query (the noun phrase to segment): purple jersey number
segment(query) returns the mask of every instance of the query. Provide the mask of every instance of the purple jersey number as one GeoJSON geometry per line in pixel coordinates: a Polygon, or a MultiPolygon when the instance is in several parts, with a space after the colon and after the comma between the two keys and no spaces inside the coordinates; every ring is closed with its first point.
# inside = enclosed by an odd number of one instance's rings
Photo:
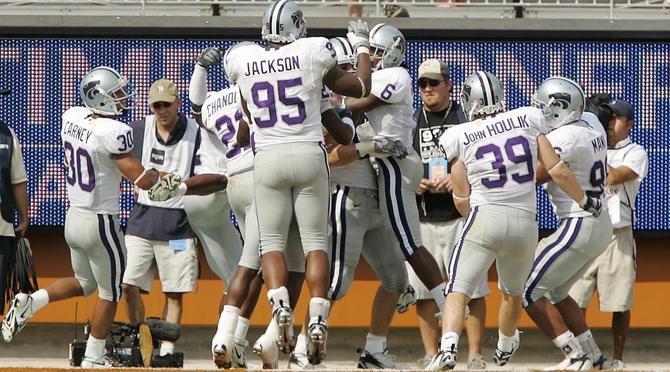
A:
{"type": "Polygon", "coordinates": [[[598,198],[604,193],[604,184],[606,177],[606,170],[605,166],[602,161],[596,161],[590,171],[590,185],[598,190],[588,190],[585,192],[587,196],[598,198]]]}
{"type": "Polygon", "coordinates": [[[71,186],[73,186],[78,183],[80,188],[84,191],[91,192],[95,187],[95,173],[91,157],[85,149],[79,147],[76,151],[71,143],[65,141],[64,143],[66,162],[68,166],[66,180],[71,186]],[[87,180],[84,180],[82,169],[82,158],[86,168],[87,180]]]}
{"type": "MultiPolygon", "coordinates": [[[[236,141],[231,145],[231,141],[236,135],[236,129],[234,125],[233,119],[226,115],[223,115],[217,119],[215,123],[215,128],[219,133],[224,132],[221,136],[220,139],[224,145],[229,149],[226,154],[226,158],[230,159],[236,156],[241,153],[241,148],[236,141]],[[225,124],[226,129],[225,132],[222,128],[225,124]]],[[[241,119],[242,115],[240,111],[237,111],[235,115],[235,121],[237,122],[241,119]]],[[[246,146],[245,149],[249,147],[250,146],[246,146]]]]}
{"type": "MultiPolygon", "coordinates": [[[[267,109],[268,114],[266,118],[254,117],[254,121],[259,128],[266,128],[273,127],[278,121],[277,115],[275,91],[273,85],[268,82],[256,82],[251,89],[253,103],[260,109],[267,109]],[[264,97],[261,97],[261,92],[264,92],[264,97]]],[[[298,97],[287,97],[287,89],[303,85],[300,77],[295,79],[281,80],[277,81],[277,94],[279,101],[286,106],[295,106],[299,112],[295,116],[287,115],[281,115],[281,120],[288,125],[300,124],[304,122],[306,115],[305,103],[298,97]]]]}
{"type": "MultiPolygon", "coordinates": [[[[515,164],[526,164],[527,172],[521,173],[515,173],[511,174],[511,178],[516,182],[520,184],[533,181],[535,177],[532,155],[529,144],[526,138],[522,136],[517,136],[507,140],[504,146],[505,152],[509,160],[515,164]],[[515,149],[520,147],[521,151],[520,155],[515,152],[515,149]]],[[[492,179],[488,177],[482,179],[481,181],[484,186],[490,189],[499,188],[503,187],[506,183],[508,179],[507,172],[504,162],[503,154],[500,148],[494,144],[488,144],[481,147],[477,150],[475,155],[477,159],[482,159],[485,154],[492,153],[495,159],[491,164],[493,169],[498,171],[499,175],[499,179],[492,179]]]]}

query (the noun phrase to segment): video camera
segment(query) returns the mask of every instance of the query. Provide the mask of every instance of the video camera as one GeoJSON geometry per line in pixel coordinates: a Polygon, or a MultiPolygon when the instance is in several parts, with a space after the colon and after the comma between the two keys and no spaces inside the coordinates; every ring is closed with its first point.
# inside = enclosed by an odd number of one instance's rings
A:
{"type": "Polygon", "coordinates": [[[590,96],[586,100],[586,104],[585,111],[590,112],[596,115],[603,126],[607,131],[610,122],[613,117],[613,113],[610,107],[605,105],[612,102],[611,94],[607,93],[599,93],[590,96]]]}

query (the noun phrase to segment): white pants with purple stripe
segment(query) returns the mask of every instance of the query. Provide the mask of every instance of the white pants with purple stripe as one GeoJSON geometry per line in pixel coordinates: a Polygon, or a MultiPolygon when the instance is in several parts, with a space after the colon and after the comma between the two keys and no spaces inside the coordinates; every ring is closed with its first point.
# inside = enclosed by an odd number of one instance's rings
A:
{"type": "Polygon", "coordinates": [[[419,216],[415,193],[423,173],[423,166],[417,154],[413,152],[405,159],[397,159],[392,157],[376,159],[379,169],[379,183],[380,209],[386,212],[393,233],[403,254],[407,258],[413,255],[416,250],[423,245],[421,239],[419,216]]]}
{"type": "Polygon", "coordinates": [[[116,302],[122,297],[121,284],[126,265],[126,250],[123,233],[120,228],[117,215],[100,214],[84,211],[71,207],[66,214],[65,227],[65,238],[71,252],[71,262],[75,277],[82,287],[84,297],[99,289],[99,298],[109,301],[116,302]]]}
{"type": "Polygon", "coordinates": [[[363,256],[377,274],[381,282],[381,287],[390,292],[400,293],[407,288],[408,280],[408,275],[404,265],[405,259],[399,250],[395,248],[395,241],[392,236],[385,217],[380,211],[377,190],[360,188],[343,185],[333,185],[331,216],[331,265],[329,297],[334,300],[338,300],[344,297],[350,288],[361,256],[363,256]]]}
{"type": "Polygon", "coordinates": [[[537,248],[531,273],[527,280],[523,298],[524,307],[529,306],[538,299],[545,296],[553,303],[560,302],[568,296],[570,288],[583,274],[590,267],[592,263],[606,248],[612,235],[612,226],[608,213],[603,213],[597,218],[592,216],[576,218],[568,218],[561,220],[559,227],[555,232],[540,242],[537,248]]]}
{"type": "Polygon", "coordinates": [[[466,219],[464,226],[450,259],[448,273],[447,293],[455,292],[466,294],[470,299],[495,260],[499,285],[502,292],[517,296],[522,294],[526,280],[532,267],[534,253],[538,238],[538,230],[534,213],[520,209],[499,205],[482,205],[474,207],[466,219]]]}

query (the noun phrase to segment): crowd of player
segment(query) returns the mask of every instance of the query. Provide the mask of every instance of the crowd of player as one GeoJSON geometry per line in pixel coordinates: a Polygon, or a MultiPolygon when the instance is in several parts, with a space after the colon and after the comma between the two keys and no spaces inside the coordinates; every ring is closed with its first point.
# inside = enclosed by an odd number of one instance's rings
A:
{"type": "MultiPolygon", "coordinates": [[[[333,304],[346,295],[362,255],[382,280],[373,303],[372,323],[359,359],[359,368],[398,368],[387,350],[386,339],[395,310],[405,311],[413,302],[406,261],[435,300],[443,328],[439,349],[426,368],[434,371],[454,368],[467,305],[495,260],[502,297],[499,319],[499,336],[493,359],[498,366],[506,365],[519,346],[518,324],[523,309],[565,354],[565,360],[551,368],[580,370],[605,367],[605,360],[590,332],[578,304],[567,294],[572,285],[607,246],[612,235],[612,223],[602,204],[606,173],[607,135],[597,116],[584,112],[585,96],[577,82],[557,76],[543,81],[532,98],[533,106],[506,111],[502,84],[491,72],[476,71],[464,81],[460,103],[467,122],[444,131],[439,138],[439,155],[447,164],[454,204],[466,219],[450,258],[446,283],[435,259],[422,243],[415,193],[424,175],[422,160],[414,149],[413,82],[403,64],[407,44],[399,29],[384,23],[370,28],[360,20],[350,22],[347,37],[326,38],[308,37],[302,11],[293,2],[278,0],[263,15],[262,36],[268,47],[244,41],[224,51],[207,47],[197,59],[189,89],[197,145],[184,149],[199,154],[196,170],[185,159],[175,168],[149,168],[132,155],[134,130],[116,120],[127,107],[126,80],[111,68],[99,67],[86,74],[80,85],[84,107],[73,107],[64,114],[62,131],[70,206],[64,227],[76,278],[63,279],[31,295],[21,293],[12,302],[1,331],[8,342],[25,326],[27,320],[47,303],[99,290],[83,367],[109,367],[103,347],[122,292],[121,282],[142,287],[124,274],[127,253],[118,222],[119,183],[123,175],[141,189],[140,203],[168,208],[176,206],[186,194],[205,195],[227,187],[227,198],[243,239],[242,251],[230,252],[240,263],[216,273],[227,279],[220,319],[211,346],[214,363],[220,368],[247,367],[246,356],[248,322],[263,280],[272,314],[266,333],[251,347],[267,368],[277,368],[279,352],[290,354],[289,367],[318,368],[326,356],[329,314],[333,304]],[[536,220],[536,187],[544,183],[560,224],[556,232],[539,242],[536,220]],[[310,291],[309,309],[300,334],[294,335],[294,310],[304,278],[310,291]],[[207,93],[208,67],[222,62],[229,88],[207,93]],[[225,174],[225,181],[211,176],[225,174]]],[[[188,215],[207,252],[224,245],[220,231],[229,219],[225,212],[198,218],[207,205],[188,215]]],[[[124,287],[138,297],[137,288],[124,287]]]]}

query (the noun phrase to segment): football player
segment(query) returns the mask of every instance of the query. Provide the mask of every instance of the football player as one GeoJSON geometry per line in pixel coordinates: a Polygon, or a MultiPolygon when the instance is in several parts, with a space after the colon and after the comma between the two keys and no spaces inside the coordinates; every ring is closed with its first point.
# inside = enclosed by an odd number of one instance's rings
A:
{"type": "MultiPolygon", "coordinates": [[[[370,81],[368,31],[366,25],[360,21],[350,22],[350,36],[357,50],[359,67],[355,77],[336,67],[336,55],[330,42],[324,38],[307,38],[304,17],[299,7],[290,1],[281,0],[272,4],[265,12],[262,22],[262,37],[270,47],[266,48],[255,45],[243,46],[235,50],[228,73],[229,77],[239,85],[241,105],[253,131],[254,156],[254,199],[259,223],[261,263],[273,315],[277,328],[277,341],[281,349],[288,350],[293,348],[295,341],[292,330],[293,316],[287,287],[286,243],[291,217],[295,214],[307,263],[305,276],[311,292],[308,352],[312,361],[320,361],[325,354],[325,344],[327,335],[329,266],[327,237],[328,227],[329,189],[327,155],[322,143],[321,114],[322,88],[324,84],[342,95],[365,97],[369,92],[370,81]]],[[[249,133],[241,122],[237,140],[249,133]]],[[[338,143],[348,143],[350,138],[339,138],[334,135],[338,143]]]]}
{"type": "Polygon", "coordinates": [[[441,136],[439,144],[452,168],[453,195],[456,207],[467,219],[450,261],[449,266],[446,303],[443,315],[443,331],[439,352],[428,365],[427,370],[451,369],[455,367],[458,342],[463,326],[466,306],[483,275],[495,260],[503,298],[499,311],[499,337],[493,360],[499,366],[505,365],[519,346],[519,334],[517,327],[522,311],[521,295],[533,264],[533,254],[537,241],[535,167],[538,160],[544,165],[552,179],[584,210],[598,216],[602,207],[599,200],[586,195],[569,169],[558,157],[544,135],[549,131],[542,113],[538,108],[526,107],[504,112],[504,91],[497,77],[489,72],[477,71],[466,79],[461,94],[461,104],[469,122],[450,128],[441,136]]]}
{"type": "MultiPolygon", "coordinates": [[[[378,179],[381,210],[385,212],[401,251],[421,280],[430,291],[441,311],[444,303],[444,280],[434,258],[421,242],[418,210],[415,199],[415,193],[423,173],[423,164],[413,148],[413,132],[417,123],[412,119],[413,107],[413,82],[407,70],[401,66],[404,60],[406,51],[406,41],[401,32],[393,26],[381,23],[370,29],[371,63],[375,70],[372,76],[372,90],[370,96],[359,99],[347,97],[343,103],[355,114],[365,114],[369,120],[371,129],[368,137],[399,140],[409,152],[408,156],[402,159],[396,156],[380,157],[376,158],[380,171],[378,179]]],[[[360,134],[359,128],[359,140],[365,140],[360,134]]]]}
{"type": "Polygon", "coordinates": [[[145,169],[131,153],[134,144],[131,127],[118,121],[118,117],[124,114],[131,94],[126,89],[127,80],[114,69],[107,67],[96,67],[86,74],[80,83],[79,92],[85,107],[72,107],[63,114],[61,137],[64,148],[68,199],[70,204],[65,220],[65,237],[70,249],[74,277],[59,279],[44,289],[40,289],[31,295],[20,293],[11,302],[11,307],[3,322],[2,333],[5,341],[10,342],[32,316],[49,303],[77,296],[87,296],[99,289],[98,299],[90,320],[91,329],[81,367],[86,368],[108,368],[113,365],[106,357],[105,343],[115,315],[117,304],[121,296],[121,282],[126,263],[126,250],[118,219],[121,176],[130,180],[139,188],[152,191],[163,182],[163,193],[168,196],[183,187],[178,176],[169,174],[159,183],[159,173],[154,169],[145,169]]]}
{"type": "MultiPolygon", "coordinates": [[[[527,280],[523,299],[525,308],[530,317],[565,355],[565,360],[550,369],[555,370],[588,370],[592,368],[602,369],[605,360],[586,323],[584,315],[573,298],[569,296],[569,290],[607,246],[612,234],[612,226],[608,212],[597,217],[584,210],[552,181],[546,169],[540,165],[537,170],[537,183],[543,183],[560,224],[557,230],[538,244],[531,273],[527,280]]],[[[552,77],[543,81],[532,98],[533,105],[542,111],[550,131],[546,137],[561,159],[571,170],[588,196],[602,201],[606,176],[607,134],[595,115],[584,111],[585,99],[582,89],[576,82],[562,77],[552,77]]]]}

